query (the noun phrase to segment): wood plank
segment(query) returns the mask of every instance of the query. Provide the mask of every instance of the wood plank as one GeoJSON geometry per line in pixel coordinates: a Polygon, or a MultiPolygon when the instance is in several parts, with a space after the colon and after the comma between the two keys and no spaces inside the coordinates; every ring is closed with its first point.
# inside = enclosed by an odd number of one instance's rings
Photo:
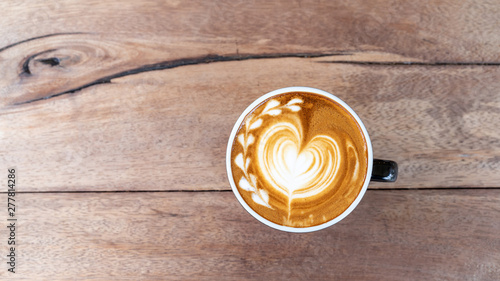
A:
{"type": "Polygon", "coordinates": [[[101,35],[105,38],[119,36],[123,38],[140,38],[153,42],[167,42],[174,38],[184,38],[194,43],[210,43],[223,49],[231,48],[233,53],[252,53],[254,49],[271,50],[275,52],[360,51],[376,51],[400,55],[430,62],[499,62],[500,29],[500,4],[495,1],[461,1],[439,0],[413,1],[381,1],[359,0],[346,2],[309,0],[303,1],[235,1],[231,0],[219,1],[190,0],[186,1],[79,1],[35,0],[13,4],[7,0],[0,3],[0,15],[1,45],[5,46],[33,38],[57,33],[82,32],[101,35]]]}
{"type": "MultiPolygon", "coordinates": [[[[293,234],[276,231],[260,223],[244,211],[231,192],[93,193],[17,194],[17,272],[12,280],[197,280],[447,280],[497,280],[500,273],[500,235],[500,190],[469,190],[423,190],[369,191],[356,210],[340,223],[322,231],[305,234],[293,234]]],[[[2,280],[10,276],[4,266],[0,273],[2,280]]],[[[7,212],[0,212],[0,220],[5,222],[7,212]]],[[[7,236],[6,228],[2,227],[3,238],[7,236]]],[[[2,243],[2,256],[5,252],[6,243],[2,243]]]]}
{"type": "MultiPolygon", "coordinates": [[[[225,169],[225,149],[232,126],[245,107],[262,94],[278,88],[294,85],[312,86],[334,93],[349,104],[360,116],[368,128],[373,144],[375,157],[396,160],[400,165],[400,176],[396,184],[373,184],[370,188],[483,187],[498,187],[500,182],[500,136],[497,125],[500,120],[500,68],[495,66],[448,66],[362,65],[336,63],[337,56],[314,58],[280,58],[204,63],[176,67],[159,71],[148,71],[113,79],[109,83],[99,84],[74,92],[47,99],[19,105],[8,105],[0,109],[0,162],[4,168],[17,166],[25,191],[106,190],[229,190],[225,169]]],[[[74,71],[63,68],[57,71],[74,71]]]]}

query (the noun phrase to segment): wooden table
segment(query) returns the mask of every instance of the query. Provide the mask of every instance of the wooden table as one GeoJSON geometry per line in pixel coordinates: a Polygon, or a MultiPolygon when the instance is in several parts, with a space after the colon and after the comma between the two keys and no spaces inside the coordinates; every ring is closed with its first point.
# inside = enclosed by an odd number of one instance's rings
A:
{"type": "Polygon", "coordinates": [[[500,3],[496,1],[184,1],[37,1],[1,1],[0,6],[0,165],[2,188],[0,218],[1,280],[399,280],[500,280],[500,3]],[[306,234],[283,233],[265,226],[245,212],[232,193],[225,172],[225,148],[232,126],[245,107],[262,94],[285,86],[313,86],[336,94],[355,109],[368,128],[376,157],[398,161],[401,175],[395,184],[373,183],[356,210],[340,223],[322,231],[306,234]],[[16,274],[8,273],[7,168],[16,168],[16,274]]]}

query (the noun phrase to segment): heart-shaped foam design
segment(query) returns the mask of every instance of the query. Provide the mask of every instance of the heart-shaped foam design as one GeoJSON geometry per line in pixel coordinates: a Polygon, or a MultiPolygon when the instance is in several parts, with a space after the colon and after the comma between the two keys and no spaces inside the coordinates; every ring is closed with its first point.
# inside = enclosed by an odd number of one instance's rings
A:
{"type": "Polygon", "coordinates": [[[288,122],[280,122],[272,126],[263,134],[258,147],[259,160],[264,178],[272,187],[289,198],[290,201],[296,198],[303,198],[313,196],[320,193],[329,187],[332,183],[339,168],[340,159],[339,147],[337,143],[333,138],[323,135],[319,135],[315,136],[305,145],[301,143],[302,137],[302,128],[288,122]]]}

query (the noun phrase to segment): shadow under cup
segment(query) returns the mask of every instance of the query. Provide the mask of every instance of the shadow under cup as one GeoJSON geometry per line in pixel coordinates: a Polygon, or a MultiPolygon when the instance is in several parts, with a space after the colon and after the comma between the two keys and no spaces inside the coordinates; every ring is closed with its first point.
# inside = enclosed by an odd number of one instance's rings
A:
{"type": "Polygon", "coordinates": [[[252,103],[241,115],[234,126],[229,139],[226,156],[226,165],[229,181],[233,191],[239,202],[250,214],[263,223],[275,229],[291,232],[309,232],[319,230],[332,225],[341,220],[355,208],[363,196],[371,179],[379,181],[395,181],[397,176],[397,165],[394,161],[374,160],[371,143],[366,128],[353,110],[340,99],[329,93],[318,89],[306,87],[290,87],[276,90],[264,95],[252,103]]]}

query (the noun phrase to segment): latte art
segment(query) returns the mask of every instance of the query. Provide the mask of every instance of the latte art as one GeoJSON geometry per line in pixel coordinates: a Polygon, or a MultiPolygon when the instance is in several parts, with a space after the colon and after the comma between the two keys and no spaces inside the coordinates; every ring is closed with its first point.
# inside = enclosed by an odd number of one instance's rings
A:
{"type": "Polygon", "coordinates": [[[312,93],[287,93],[272,98],[259,105],[254,111],[247,115],[237,134],[232,152],[232,168],[234,180],[245,202],[260,215],[277,224],[296,227],[307,227],[320,224],[333,219],[347,209],[361,190],[366,176],[367,162],[367,150],[363,135],[354,118],[338,104],[331,100],[312,93]]]}
{"type": "Polygon", "coordinates": [[[295,127],[289,123],[278,123],[265,132],[258,145],[258,149],[259,163],[262,168],[263,180],[290,199],[310,197],[321,192],[330,185],[334,178],[339,164],[339,149],[336,141],[327,136],[320,135],[314,137],[304,148],[301,142],[301,135],[302,127],[299,125],[295,127]]]}

